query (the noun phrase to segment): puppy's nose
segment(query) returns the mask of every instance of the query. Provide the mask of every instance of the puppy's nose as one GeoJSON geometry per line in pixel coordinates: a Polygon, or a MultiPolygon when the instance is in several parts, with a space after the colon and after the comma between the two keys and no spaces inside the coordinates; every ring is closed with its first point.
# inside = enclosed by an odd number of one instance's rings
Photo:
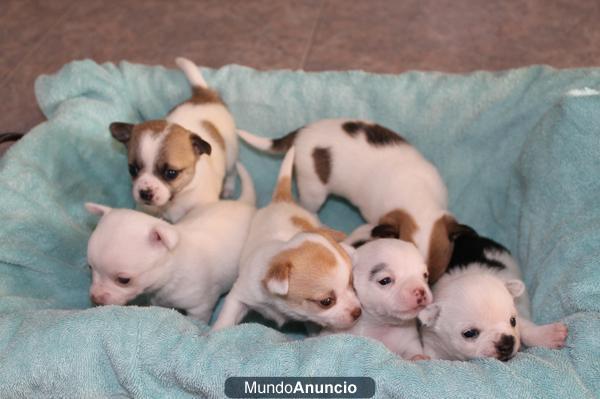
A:
{"type": "Polygon", "coordinates": [[[96,305],[101,305],[102,300],[101,297],[94,294],[91,294],[90,297],[90,299],[93,305],[98,306],[96,305]]]}
{"type": "Polygon", "coordinates": [[[153,197],[153,193],[152,190],[148,189],[144,189],[146,190],[140,190],[139,193],[141,199],[145,201],[151,201],[153,197]]]}
{"type": "Polygon", "coordinates": [[[423,304],[425,301],[425,292],[424,288],[416,288],[413,292],[413,293],[416,298],[416,303],[419,305],[423,304]]]}
{"type": "Polygon", "coordinates": [[[515,343],[515,339],[513,335],[509,335],[503,334],[499,340],[495,344],[496,351],[498,356],[498,359],[502,361],[508,361],[512,356],[515,343]]]}
{"type": "Polygon", "coordinates": [[[356,320],[361,316],[362,312],[361,308],[360,307],[356,307],[358,308],[353,309],[351,313],[353,320],[356,320]]]}

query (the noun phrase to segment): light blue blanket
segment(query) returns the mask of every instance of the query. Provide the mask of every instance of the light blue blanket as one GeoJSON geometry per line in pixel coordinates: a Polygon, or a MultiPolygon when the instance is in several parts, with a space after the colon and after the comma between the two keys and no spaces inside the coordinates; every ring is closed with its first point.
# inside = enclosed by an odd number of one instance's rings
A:
{"type": "MultiPolygon", "coordinates": [[[[437,165],[448,186],[451,210],[464,222],[508,246],[520,260],[538,323],[564,319],[571,330],[565,350],[527,349],[506,364],[492,359],[467,362],[432,361],[412,362],[400,360],[376,341],[343,335],[297,340],[255,322],[207,335],[208,327],[168,309],[141,307],[89,308],[90,275],[86,263],[86,243],[97,219],[84,211],[83,201],[94,201],[120,207],[132,206],[124,149],[109,136],[108,123],[163,117],[171,107],[189,95],[188,85],[180,71],[124,63],[97,65],[89,60],[66,65],[57,75],[40,77],[36,83],[37,100],[49,121],[38,126],[0,160],[0,397],[222,397],[227,376],[370,376],[376,380],[376,397],[435,398],[451,397],[592,398],[600,394],[600,96],[566,96],[569,89],[600,88],[600,69],[556,70],[542,66],[504,72],[457,75],[412,72],[396,76],[356,72],[308,73],[286,71],[262,72],[238,66],[203,71],[208,82],[220,90],[242,128],[262,135],[279,136],[318,118],[346,116],[372,119],[401,133],[437,165]]],[[[263,205],[271,193],[279,160],[242,148],[241,157],[253,175],[263,205]]],[[[345,203],[332,200],[320,214],[324,222],[347,231],[360,222],[358,215],[345,203]]]]}

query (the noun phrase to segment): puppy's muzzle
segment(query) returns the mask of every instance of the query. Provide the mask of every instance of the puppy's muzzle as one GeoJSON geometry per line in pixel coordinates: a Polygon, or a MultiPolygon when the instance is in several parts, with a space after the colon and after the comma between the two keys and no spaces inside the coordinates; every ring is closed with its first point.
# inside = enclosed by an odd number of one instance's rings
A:
{"type": "Polygon", "coordinates": [[[513,353],[515,342],[515,338],[511,335],[507,335],[503,334],[500,339],[500,340],[495,343],[495,346],[497,354],[497,358],[502,361],[506,361],[513,357],[513,353]]]}
{"type": "Polygon", "coordinates": [[[356,307],[358,308],[353,309],[351,313],[350,313],[352,318],[356,321],[361,315],[362,313],[362,311],[360,307],[356,307]]]}
{"type": "Polygon", "coordinates": [[[139,190],[139,195],[142,200],[148,204],[150,204],[151,203],[154,196],[152,190],[148,189],[142,189],[144,190],[139,190]]]}

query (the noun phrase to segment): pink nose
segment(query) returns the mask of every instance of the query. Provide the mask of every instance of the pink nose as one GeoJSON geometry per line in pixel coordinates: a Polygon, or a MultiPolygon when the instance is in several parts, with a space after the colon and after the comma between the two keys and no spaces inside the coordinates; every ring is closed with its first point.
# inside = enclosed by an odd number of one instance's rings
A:
{"type": "Polygon", "coordinates": [[[421,288],[415,288],[413,291],[413,295],[415,296],[417,303],[417,305],[423,305],[425,302],[426,298],[425,293],[425,289],[421,288]]]}
{"type": "Polygon", "coordinates": [[[106,295],[99,295],[92,293],[90,296],[90,298],[91,302],[95,305],[103,305],[106,301],[106,295]]]}

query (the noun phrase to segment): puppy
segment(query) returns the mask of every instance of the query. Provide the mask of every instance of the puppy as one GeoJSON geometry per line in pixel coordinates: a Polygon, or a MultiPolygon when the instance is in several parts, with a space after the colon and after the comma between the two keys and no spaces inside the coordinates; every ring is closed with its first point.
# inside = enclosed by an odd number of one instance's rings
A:
{"type": "Polygon", "coordinates": [[[315,122],[275,140],[255,136],[242,130],[237,133],[248,143],[261,150],[278,153],[286,150],[293,145],[296,149],[296,161],[297,181],[301,204],[309,210],[315,212],[319,209],[330,193],[345,197],[358,207],[368,223],[392,225],[402,240],[414,243],[426,260],[432,282],[436,281],[446,268],[452,252],[451,237],[458,225],[447,209],[447,190],[436,168],[402,137],[386,128],[368,121],[345,119],[329,119],[315,122]]]}
{"type": "Polygon", "coordinates": [[[135,200],[144,211],[163,217],[172,222],[176,222],[189,210],[196,205],[211,203],[217,200],[223,188],[224,177],[228,173],[224,195],[233,193],[235,178],[234,168],[238,153],[238,144],[233,117],[217,92],[209,88],[195,64],[185,58],[177,58],[175,62],[185,74],[192,88],[192,98],[175,107],[163,120],[148,121],[137,124],[115,122],[110,125],[111,136],[127,146],[129,169],[133,184],[132,192],[135,200]]]}
{"type": "Polygon", "coordinates": [[[506,248],[487,238],[479,236],[475,231],[469,228],[456,238],[454,252],[447,272],[433,287],[434,302],[418,314],[422,325],[422,337],[425,354],[436,359],[463,360],[484,357],[492,357],[505,361],[513,357],[519,349],[520,345],[559,348],[563,347],[568,333],[566,325],[561,322],[538,326],[531,321],[529,299],[523,283],[517,263],[506,248]]]}
{"type": "Polygon", "coordinates": [[[348,333],[373,338],[381,341],[392,351],[406,359],[424,359],[423,351],[417,327],[417,314],[432,302],[432,295],[429,288],[427,267],[422,256],[413,244],[399,240],[387,238],[366,243],[356,251],[353,273],[354,284],[362,309],[362,315],[354,326],[346,330],[339,329],[326,331],[324,333],[348,333]]]}
{"type": "Polygon", "coordinates": [[[175,225],[144,213],[126,209],[115,209],[92,203],[86,204],[86,208],[91,212],[102,216],[88,243],[88,258],[93,280],[90,290],[90,296],[93,303],[101,305],[124,305],[142,293],[152,293],[152,304],[185,310],[192,317],[208,322],[213,308],[219,297],[230,289],[238,275],[238,263],[255,209],[255,194],[251,178],[240,163],[237,170],[241,178],[243,190],[239,200],[222,200],[206,206],[194,208],[175,225]]]}
{"type": "Polygon", "coordinates": [[[360,305],[352,286],[352,248],[338,243],[335,238],[342,240],[342,234],[320,226],[317,217],[294,203],[291,190],[294,153],[293,147],[288,152],[283,161],[271,203],[257,212],[253,220],[240,264],[240,275],[226,299],[222,310],[212,330],[218,330],[239,323],[248,310],[252,309],[281,326],[286,320],[311,321],[321,326],[347,328],[354,324],[361,314],[360,305]]]}

